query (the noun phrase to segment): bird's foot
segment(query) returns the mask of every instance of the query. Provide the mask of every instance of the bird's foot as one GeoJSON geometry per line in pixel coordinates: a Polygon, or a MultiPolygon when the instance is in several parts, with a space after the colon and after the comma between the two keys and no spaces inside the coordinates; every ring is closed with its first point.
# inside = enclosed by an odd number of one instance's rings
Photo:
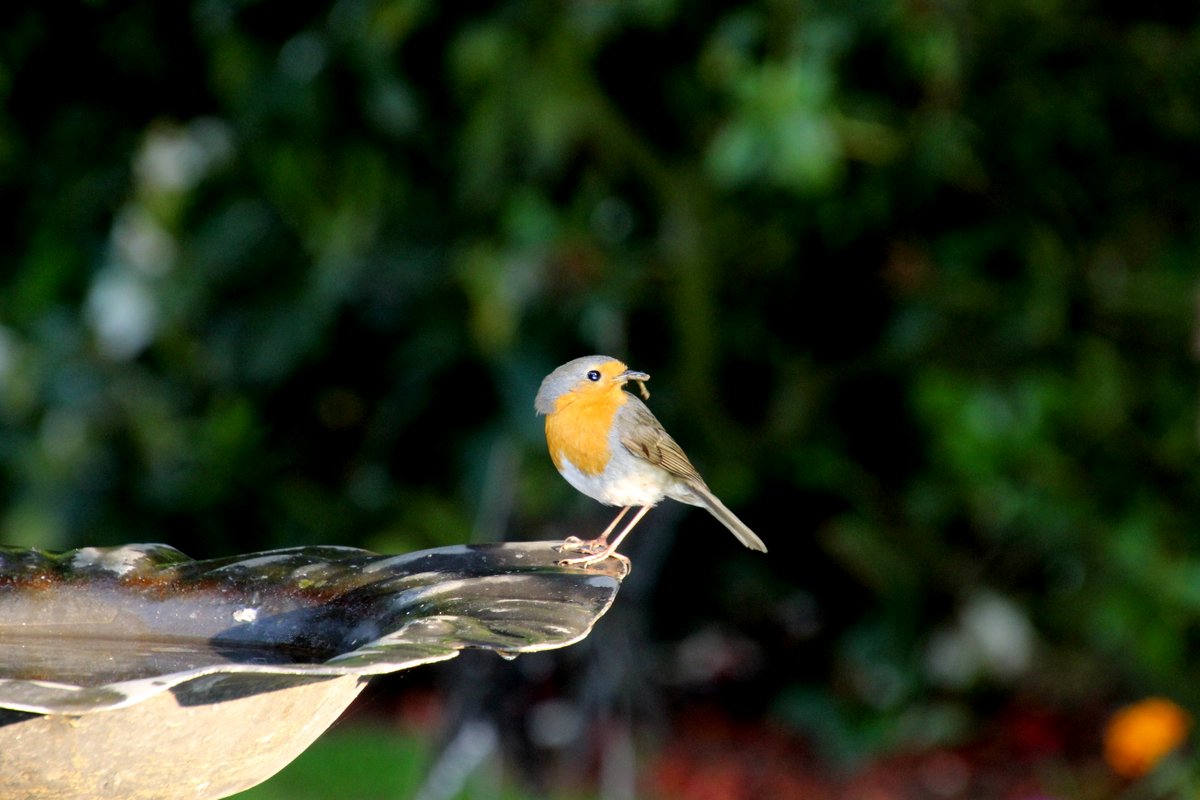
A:
{"type": "Polygon", "coordinates": [[[582,555],[557,561],[557,566],[588,566],[612,557],[620,559],[628,569],[631,565],[628,558],[616,552],[616,543],[608,544],[606,537],[601,537],[591,540],[585,540],[574,536],[566,538],[557,549],[561,552],[576,552],[582,555]]]}
{"type": "Polygon", "coordinates": [[[568,536],[555,549],[561,552],[569,551],[574,552],[578,552],[581,546],[585,544],[585,540],[576,536],[568,536]]]}
{"type": "Polygon", "coordinates": [[[606,537],[601,537],[590,540],[585,540],[575,536],[570,536],[563,540],[562,544],[556,548],[561,552],[573,552],[582,553],[586,555],[595,555],[604,551],[609,547],[606,537]]]}
{"type": "Polygon", "coordinates": [[[599,552],[560,560],[556,562],[556,566],[569,567],[587,567],[610,558],[616,559],[624,564],[626,573],[633,567],[629,558],[615,551],[615,548],[610,547],[599,552]]]}

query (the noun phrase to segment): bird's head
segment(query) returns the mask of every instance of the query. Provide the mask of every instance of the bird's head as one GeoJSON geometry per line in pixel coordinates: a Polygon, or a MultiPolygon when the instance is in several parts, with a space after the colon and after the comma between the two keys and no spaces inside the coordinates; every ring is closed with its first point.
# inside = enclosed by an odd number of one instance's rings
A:
{"type": "Polygon", "coordinates": [[[628,381],[643,383],[651,378],[648,374],[628,369],[622,361],[606,356],[596,355],[577,358],[557,368],[544,379],[535,399],[535,409],[538,414],[545,415],[559,410],[565,403],[584,398],[599,398],[607,396],[617,399],[628,381]]]}

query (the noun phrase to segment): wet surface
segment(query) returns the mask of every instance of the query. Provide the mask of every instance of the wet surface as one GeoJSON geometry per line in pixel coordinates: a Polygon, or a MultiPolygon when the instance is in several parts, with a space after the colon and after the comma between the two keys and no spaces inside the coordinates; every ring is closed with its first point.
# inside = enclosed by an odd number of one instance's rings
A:
{"type": "Polygon", "coordinates": [[[339,546],[296,548],[198,562],[165,545],[133,545],[117,548],[88,548],[59,554],[0,547],[0,708],[39,713],[81,713],[123,706],[205,675],[315,675],[380,674],[452,657],[465,647],[486,648],[507,655],[564,646],[583,638],[614,599],[628,566],[614,558],[585,569],[559,566],[554,542],[448,547],[391,557],[339,546]]]}

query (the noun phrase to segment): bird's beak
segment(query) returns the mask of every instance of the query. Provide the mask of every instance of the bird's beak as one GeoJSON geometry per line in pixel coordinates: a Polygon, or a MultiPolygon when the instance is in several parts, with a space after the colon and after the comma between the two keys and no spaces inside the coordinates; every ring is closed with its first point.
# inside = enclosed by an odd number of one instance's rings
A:
{"type": "Polygon", "coordinates": [[[643,382],[650,380],[650,375],[643,372],[632,370],[626,370],[617,375],[614,379],[623,383],[631,381],[643,382]]]}

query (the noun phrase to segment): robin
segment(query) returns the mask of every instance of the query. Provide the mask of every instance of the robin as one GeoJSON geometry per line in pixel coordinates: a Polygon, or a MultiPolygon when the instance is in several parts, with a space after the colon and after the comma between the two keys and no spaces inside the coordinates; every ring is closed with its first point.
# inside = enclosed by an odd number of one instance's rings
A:
{"type": "Polygon", "coordinates": [[[644,396],[648,397],[644,384],[651,376],[628,368],[622,361],[606,356],[587,356],[570,361],[554,370],[543,380],[535,400],[535,412],[546,417],[546,438],[552,461],[562,476],[576,489],[606,505],[623,507],[601,536],[587,541],[570,536],[562,547],[584,554],[560,563],[588,565],[609,557],[650,508],[666,498],[705,508],[749,548],[766,552],[764,542],[733,514],[711,491],[676,441],[668,434],[642,400],[623,389],[628,382],[637,382],[644,396]],[[610,544],[608,537],[634,505],[640,508],[610,544]]]}

